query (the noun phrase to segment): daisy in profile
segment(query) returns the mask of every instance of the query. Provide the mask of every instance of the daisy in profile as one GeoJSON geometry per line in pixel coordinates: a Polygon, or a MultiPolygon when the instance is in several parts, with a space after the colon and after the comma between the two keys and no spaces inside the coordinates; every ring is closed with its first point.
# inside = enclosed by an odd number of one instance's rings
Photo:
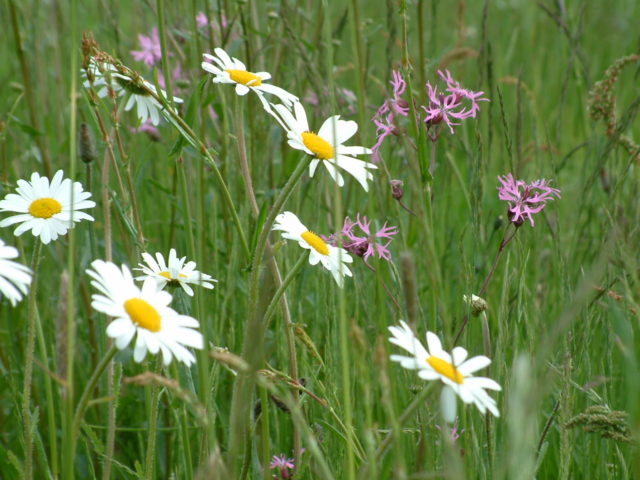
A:
{"type": "Polygon", "coordinates": [[[205,60],[201,64],[202,68],[209,73],[214,75],[212,82],[217,83],[234,84],[237,95],[243,96],[252,91],[256,93],[266,111],[270,111],[269,103],[264,97],[265,93],[276,96],[287,108],[291,108],[294,102],[298,102],[298,97],[277,86],[263,82],[270,79],[271,75],[267,72],[252,72],[248,71],[244,63],[236,58],[229,56],[222,48],[214,48],[215,55],[203,54],[205,60]]]}
{"type": "Polygon", "coordinates": [[[388,328],[392,335],[390,342],[409,352],[412,356],[396,355],[391,355],[391,360],[398,362],[406,369],[418,370],[418,376],[425,380],[439,380],[445,384],[441,394],[441,407],[444,419],[449,422],[453,422],[456,415],[456,393],[464,403],[474,403],[483,415],[487,410],[498,418],[499,414],[495,400],[488,395],[485,389],[500,391],[501,387],[493,380],[485,377],[475,377],[473,373],[488,366],[492,361],[486,356],[477,356],[467,359],[468,353],[463,347],[455,347],[450,354],[444,351],[437,335],[428,331],[426,336],[428,349],[424,347],[416,337],[411,329],[404,321],[400,321],[401,327],[393,326],[388,328]]]}
{"type": "Polygon", "coordinates": [[[185,264],[186,257],[178,258],[175,249],[171,248],[167,263],[162,254],[157,252],[154,259],[148,252],[142,254],[145,263],[140,263],[138,268],[134,268],[134,270],[142,271],[144,275],[136,277],[136,280],[154,279],[157,284],[159,289],[163,289],[167,284],[179,286],[190,296],[194,295],[193,289],[188,284],[199,285],[210,290],[214,288],[213,282],[218,282],[207,274],[202,273],[195,269],[196,265],[195,261],[190,261],[185,264]]]}
{"type": "Polygon", "coordinates": [[[22,179],[17,181],[18,186],[16,193],[8,194],[0,203],[0,212],[14,212],[18,214],[0,221],[0,227],[5,227],[20,223],[13,233],[17,236],[29,230],[45,244],[57,239],[59,235],[64,235],[74,224],[83,220],[94,221],[93,217],[81,210],[94,207],[96,203],[90,199],[92,193],[84,191],[81,183],[63,177],[63,170],[58,170],[51,181],[46,177],[41,177],[36,171],[32,174],[30,182],[22,179]]]}
{"type": "Polygon", "coordinates": [[[341,188],[344,184],[344,179],[337,167],[343,169],[355,178],[361,184],[365,191],[369,191],[367,181],[373,179],[373,174],[368,170],[378,168],[373,164],[352,157],[358,155],[371,154],[371,149],[359,146],[348,146],[342,145],[357,132],[358,126],[356,122],[340,120],[340,115],[329,117],[322,125],[316,134],[310,130],[306,114],[303,106],[298,101],[293,108],[293,113],[281,105],[271,105],[275,112],[270,112],[286,131],[289,145],[293,148],[305,152],[315,158],[311,161],[309,174],[312,178],[319,164],[322,163],[341,188]]]}
{"type": "MultiPolygon", "coordinates": [[[[111,90],[115,96],[128,96],[124,111],[129,111],[136,107],[136,115],[142,124],[150,120],[154,126],[160,123],[160,114],[166,115],[165,109],[153,95],[160,96],[167,99],[167,93],[161,89],[159,94],[155,86],[138,75],[125,75],[114,65],[108,62],[98,62],[92,58],[87,69],[83,74],[85,78],[83,86],[88,89],[93,87],[100,98],[108,97],[111,90]]],[[[173,103],[182,103],[183,99],[173,96],[173,103]]]]}
{"type": "Polygon", "coordinates": [[[153,279],[147,279],[140,289],[135,283],[129,268],[125,264],[120,268],[113,263],[95,259],[86,273],[92,278],[91,285],[100,292],[92,295],[92,308],[114,318],[105,331],[109,337],[114,339],[116,347],[121,350],[127,347],[135,337],[134,360],[139,363],[145,358],[148,351],[155,355],[161,350],[164,365],[168,365],[173,357],[189,366],[195,362],[195,357],[186,347],[203,349],[203,337],[197,329],[200,323],[192,317],[180,314],[169,307],[172,297],[168,292],[161,290],[153,279]]]}
{"type": "Polygon", "coordinates": [[[18,257],[18,252],[16,248],[6,245],[0,238],[0,300],[2,296],[7,297],[13,307],[27,294],[28,288],[32,280],[31,270],[25,266],[12,260],[18,257]]]}
{"type": "Polygon", "coordinates": [[[299,246],[310,251],[309,256],[309,264],[314,265],[320,263],[328,270],[330,271],[337,284],[342,288],[343,284],[344,276],[352,277],[352,273],[346,264],[353,261],[352,257],[342,248],[335,247],[325,242],[321,237],[309,230],[303,225],[296,215],[291,212],[284,212],[276,217],[273,230],[282,231],[282,238],[297,241],[299,246]]]}

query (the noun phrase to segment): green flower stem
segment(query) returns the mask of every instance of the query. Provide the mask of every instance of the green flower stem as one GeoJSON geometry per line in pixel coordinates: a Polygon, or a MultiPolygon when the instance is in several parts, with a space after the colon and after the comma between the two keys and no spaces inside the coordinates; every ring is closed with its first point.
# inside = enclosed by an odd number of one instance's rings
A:
{"type": "Polygon", "coordinates": [[[270,454],[270,445],[269,399],[267,389],[261,386],[260,391],[260,395],[262,408],[260,417],[261,421],[262,459],[262,466],[263,480],[268,480],[272,479],[270,469],[268,466],[270,463],[271,452],[270,454]]]}
{"type": "Polygon", "coordinates": [[[29,480],[33,478],[33,427],[30,406],[35,345],[36,323],[37,312],[36,311],[36,304],[38,271],[42,246],[42,242],[38,239],[36,242],[31,264],[31,268],[33,272],[28,307],[28,317],[27,344],[25,352],[25,363],[22,404],[22,414],[24,425],[25,460],[24,465],[24,479],[29,480]]]}
{"type": "MultiPolygon", "coordinates": [[[[145,470],[144,477],[146,480],[150,480],[154,478],[154,470],[156,451],[157,422],[158,418],[158,410],[160,394],[160,385],[153,383],[151,387],[151,394],[149,416],[149,425],[147,443],[147,448],[145,460],[145,470]]],[[[154,370],[156,374],[160,374],[162,367],[162,357],[157,354],[156,363],[154,370]]]]}
{"type": "MultiPolygon", "coordinates": [[[[288,272],[285,278],[283,279],[281,284],[272,298],[265,312],[263,319],[266,328],[268,327],[271,317],[275,314],[279,301],[290,284],[295,277],[305,264],[308,258],[308,252],[303,252],[293,267],[288,272]]],[[[290,331],[291,330],[288,325],[286,330],[290,331]]],[[[296,377],[291,376],[296,380],[296,377]]]]}
{"type": "Polygon", "coordinates": [[[112,345],[96,367],[94,371],[86,384],[72,418],[74,445],[79,433],[81,423],[91,395],[99,379],[109,365],[111,361],[118,351],[114,344],[112,345]]]}
{"type": "Polygon", "coordinates": [[[236,464],[238,459],[242,457],[242,450],[248,429],[248,421],[251,408],[251,399],[255,378],[254,374],[259,365],[263,340],[264,322],[257,312],[258,308],[260,268],[270,232],[275,219],[290,196],[308,165],[308,157],[305,156],[304,160],[299,162],[294,171],[276,199],[268,215],[258,239],[253,257],[250,284],[248,323],[245,327],[242,356],[249,364],[252,371],[247,374],[239,373],[235,383],[233,392],[230,431],[229,465],[232,476],[236,473],[236,464]]]}

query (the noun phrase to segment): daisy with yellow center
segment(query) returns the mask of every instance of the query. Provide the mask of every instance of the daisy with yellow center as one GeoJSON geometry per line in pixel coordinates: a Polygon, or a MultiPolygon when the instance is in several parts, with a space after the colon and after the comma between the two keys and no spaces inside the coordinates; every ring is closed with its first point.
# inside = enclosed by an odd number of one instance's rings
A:
{"type": "Polygon", "coordinates": [[[92,308],[114,318],[105,331],[109,337],[114,339],[115,346],[121,350],[128,347],[135,335],[134,360],[139,363],[145,358],[147,351],[156,354],[161,350],[164,365],[168,365],[173,357],[189,366],[195,362],[195,357],[186,347],[203,349],[203,337],[197,329],[200,323],[192,317],[180,314],[169,307],[172,300],[171,294],[160,289],[154,279],[147,278],[140,289],[135,283],[129,268],[125,264],[120,267],[110,262],[95,259],[87,273],[92,279],[91,284],[100,293],[92,294],[92,308]]]}
{"type": "Polygon", "coordinates": [[[371,154],[371,149],[360,146],[346,146],[343,144],[357,132],[358,126],[356,122],[340,120],[338,115],[330,117],[323,123],[316,134],[310,129],[304,108],[298,101],[293,108],[293,113],[281,105],[272,105],[271,113],[286,131],[289,145],[294,149],[301,150],[314,157],[310,164],[310,177],[314,175],[318,165],[322,163],[327,169],[332,178],[337,182],[341,188],[344,184],[344,179],[338,168],[342,169],[351,175],[361,184],[365,191],[368,191],[368,181],[374,178],[370,170],[376,169],[377,165],[354,158],[353,156],[371,154]]]}
{"type": "Polygon", "coordinates": [[[214,48],[215,55],[203,54],[205,60],[201,64],[202,68],[209,73],[214,75],[212,81],[216,83],[235,84],[236,95],[245,96],[250,90],[256,93],[265,110],[270,111],[270,104],[264,97],[265,93],[276,96],[287,108],[291,108],[294,102],[298,102],[298,97],[277,86],[264,82],[272,77],[268,72],[252,72],[248,71],[244,63],[234,57],[230,57],[222,48],[214,48]]]}
{"type": "Polygon", "coordinates": [[[31,230],[34,236],[40,237],[42,243],[46,244],[64,234],[76,223],[86,219],[93,222],[94,218],[81,210],[94,207],[96,203],[90,199],[92,193],[83,191],[82,185],[67,178],[63,178],[63,170],[58,170],[51,181],[35,172],[31,175],[31,181],[18,180],[16,193],[8,194],[0,203],[0,212],[14,212],[19,213],[0,221],[0,228],[20,223],[13,233],[18,236],[27,231],[31,230]]]}
{"type": "MultiPolygon", "coordinates": [[[[161,89],[159,94],[154,85],[141,78],[137,81],[119,72],[115,66],[107,62],[99,64],[93,57],[88,66],[89,75],[86,71],[82,71],[84,79],[83,86],[88,89],[93,88],[97,90],[97,95],[101,98],[107,97],[110,89],[118,96],[129,95],[124,110],[129,111],[136,107],[136,114],[142,124],[150,120],[154,126],[159,124],[161,112],[165,117],[169,117],[164,108],[149,92],[150,91],[167,99],[167,93],[161,89]],[[137,85],[140,80],[145,87],[137,85]]],[[[173,103],[183,103],[182,99],[178,97],[173,97],[173,103]]]]}
{"type": "Polygon", "coordinates": [[[185,263],[186,257],[178,258],[176,250],[171,248],[167,263],[162,254],[158,252],[155,259],[148,253],[142,254],[145,263],[140,263],[139,268],[133,268],[144,273],[135,280],[144,280],[151,278],[155,280],[158,285],[159,289],[163,289],[167,284],[180,285],[187,295],[193,296],[194,293],[189,284],[199,285],[210,290],[214,288],[213,282],[218,282],[207,274],[202,273],[195,269],[196,264],[193,260],[185,263]]]}
{"type": "Polygon", "coordinates": [[[391,355],[391,360],[398,362],[406,369],[418,370],[418,376],[426,380],[440,380],[445,384],[441,396],[441,405],[443,416],[448,422],[453,422],[456,415],[456,393],[464,403],[474,403],[483,414],[488,411],[498,418],[499,414],[495,400],[488,395],[485,389],[500,391],[501,387],[493,380],[485,377],[474,377],[473,373],[488,366],[492,361],[486,356],[478,356],[467,359],[468,353],[463,347],[455,347],[450,354],[444,351],[437,335],[431,332],[427,332],[427,350],[415,336],[412,330],[404,321],[400,321],[401,327],[393,326],[388,328],[392,335],[390,342],[409,352],[412,356],[396,355],[391,355]]]}
{"type": "Polygon", "coordinates": [[[29,268],[12,260],[18,257],[18,249],[7,245],[0,239],[0,300],[4,295],[11,303],[14,307],[27,292],[32,280],[32,274],[29,268]]]}
{"type": "Polygon", "coordinates": [[[320,263],[328,270],[330,271],[337,284],[342,288],[345,275],[351,277],[352,273],[346,264],[353,261],[352,257],[342,248],[338,248],[328,244],[322,238],[302,224],[296,215],[291,212],[284,212],[276,217],[273,230],[282,231],[282,237],[289,240],[297,241],[302,248],[309,250],[309,264],[314,265],[320,263]]]}

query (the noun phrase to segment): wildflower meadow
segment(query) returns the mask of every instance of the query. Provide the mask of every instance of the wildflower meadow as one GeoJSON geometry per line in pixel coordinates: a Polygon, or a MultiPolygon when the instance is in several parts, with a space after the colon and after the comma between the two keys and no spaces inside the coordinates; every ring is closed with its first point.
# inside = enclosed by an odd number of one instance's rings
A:
{"type": "Polygon", "coordinates": [[[640,479],[640,49],[640,3],[634,0],[566,2],[562,0],[227,0],[77,1],[6,0],[0,6],[0,86],[0,479],[361,479],[640,479]]]}

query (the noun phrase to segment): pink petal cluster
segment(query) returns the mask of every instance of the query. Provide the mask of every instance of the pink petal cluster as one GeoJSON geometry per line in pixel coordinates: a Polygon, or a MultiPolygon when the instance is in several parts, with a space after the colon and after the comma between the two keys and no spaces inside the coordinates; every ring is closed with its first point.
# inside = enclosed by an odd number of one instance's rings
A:
{"type": "Polygon", "coordinates": [[[294,461],[292,458],[288,458],[283,454],[279,456],[274,455],[271,461],[270,465],[270,469],[279,469],[279,474],[279,478],[284,479],[292,478],[292,474],[291,470],[295,468],[294,461]]]}
{"type": "Polygon", "coordinates": [[[502,185],[498,187],[499,193],[499,199],[509,202],[509,217],[512,222],[519,226],[528,218],[532,226],[534,226],[533,214],[539,213],[546,206],[546,202],[553,199],[554,196],[560,199],[560,190],[548,186],[545,179],[537,180],[529,184],[521,180],[516,181],[511,173],[504,176],[497,176],[502,185]]]}
{"type": "Polygon", "coordinates": [[[139,33],[138,37],[141,48],[139,51],[132,51],[130,52],[136,61],[142,61],[149,67],[155,66],[154,65],[161,60],[161,47],[157,28],[153,28],[150,37],[139,33]]]}
{"type": "Polygon", "coordinates": [[[470,90],[461,88],[459,83],[455,81],[448,70],[437,72],[446,85],[446,89],[447,95],[443,92],[439,92],[437,86],[433,86],[429,83],[426,84],[429,100],[429,107],[421,106],[426,113],[424,121],[429,127],[439,124],[443,122],[448,126],[451,133],[454,133],[453,126],[460,125],[456,120],[460,121],[469,118],[475,118],[479,108],[478,102],[483,101],[490,101],[486,98],[481,98],[484,92],[474,92],[470,90]]]}
{"type": "Polygon", "coordinates": [[[406,83],[399,71],[393,70],[391,84],[393,88],[393,97],[385,101],[373,117],[374,124],[376,125],[376,134],[377,138],[376,142],[372,148],[372,160],[376,163],[380,161],[379,150],[385,138],[390,135],[397,135],[397,116],[407,117],[409,112],[409,105],[405,100],[401,98],[406,89],[406,83]]]}
{"type": "MultiPolygon", "coordinates": [[[[445,427],[449,430],[449,434],[452,441],[452,443],[454,443],[459,439],[461,434],[465,432],[465,429],[459,429],[459,419],[457,416],[451,428],[445,427]]],[[[439,425],[435,425],[438,430],[441,430],[441,427],[439,425]]]]}
{"type": "MultiPolygon", "coordinates": [[[[361,257],[366,261],[372,255],[390,262],[391,256],[388,246],[398,232],[397,227],[393,226],[388,227],[386,221],[381,229],[372,234],[371,225],[371,221],[367,220],[366,216],[360,217],[358,212],[355,223],[348,217],[345,218],[342,230],[338,233],[342,236],[343,246],[348,252],[361,257]],[[383,244],[380,240],[389,240],[383,244]],[[357,228],[361,232],[356,232],[357,228]]],[[[336,243],[336,235],[332,235],[327,241],[335,245],[336,243]]]]}

